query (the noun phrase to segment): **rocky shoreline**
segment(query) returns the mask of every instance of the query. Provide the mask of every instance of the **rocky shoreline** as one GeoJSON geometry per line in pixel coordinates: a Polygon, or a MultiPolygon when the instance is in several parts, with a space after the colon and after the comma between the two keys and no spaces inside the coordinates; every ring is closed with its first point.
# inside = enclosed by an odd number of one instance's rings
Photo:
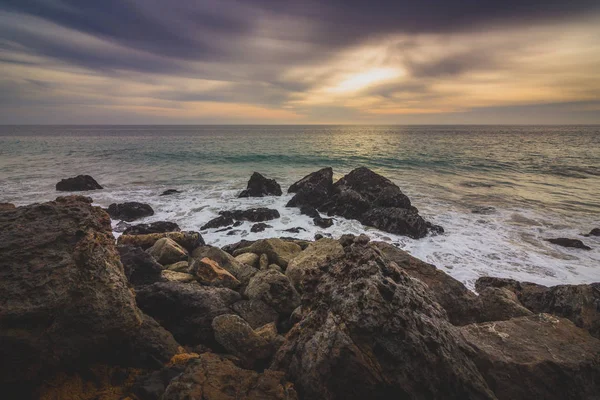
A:
{"type": "MultiPolygon", "coordinates": [[[[310,241],[283,237],[240,242],[220,248],[205,243],[201,232],[183,231],[174,223],[128,224],[154,211],[142,203],[113,204],[106,210],[92,206],[92,198],[70,195],[46,203],[17,207],[2,204],[0,215],[0,386],[3,398],[80,399],[494,399],[597,399],[600,392],[600,284],[548,286],[490,277],[479,278],[475,294],[452,277],[388,243],[371,241],[367,236],[318,237],[310,241]],[[112,234],[111,217],[123,220],[123,234],[115,241],[112,234]]],[[[379,229],[416,238],[444,232],[442,228],[427,223],[395,184],[365,168],[356,169],[334,184],[330,167],[306,176],[288,189],[295,194],[287,206],[301,208],[319,224],[329,217],[352,218],[379,229]]],[[[258,209],[225,211],[201,228],[234,230],[238,221],[251,221],[265,230],[278,210],[258,209]]],[[[255,172],[242,196],[282,195],[278,183],[255,172]]],[[[100,184],[84,177],[67,182],[70,190],[91,190],[100,184]]]]}

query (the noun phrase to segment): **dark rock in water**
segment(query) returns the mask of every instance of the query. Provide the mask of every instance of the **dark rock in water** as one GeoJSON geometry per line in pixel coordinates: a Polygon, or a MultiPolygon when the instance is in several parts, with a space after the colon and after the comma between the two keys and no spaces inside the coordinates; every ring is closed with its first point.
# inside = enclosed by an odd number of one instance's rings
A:
{"type": "Polygon", "coordinates": [[[495,207],[489,206],[477,206],[470,211],[475,214],[480,214],[487,215],[495,213],[496,211],[495,207]]]}
{"type": "Polygon", "coordinates": [[[245,197],[253,197],[276,196],[282,196],[282,191],[280,185],[273,179],[268,179],[259,173],[258,172],[254,172],[249,181],[246,189],[241,192],[238,197],[242,198],[245,197]]]}
{"type": "Polygon", "coordinates": [[[300,208],[300,211],[302,215],[306,215],[311,218],[318,218],[320,217],[320,213],[314,207],[308,206],[304,206],[300,208]]]}
{"type": "Polygon", "coordinates": [[[6,210],[0,213],[0,360],[0,384],[34,379],[39,372],[60,368],[63,364],[75,365],[83,359],[90,363],[114,352],[114,343],[125,341],[137,333],[142,321],[126,279],[114,243],[109,216],[98,207],[91,207],[91,198],[80,196],[57,197],[54,201],[6,210]]]}
{"type": "Polygon", "coordinates": [[[241,221],[235,221],[232,226],[234,227],[238,227],[242,225],[244,223],[241,221]]]}
{"type": "Polygon", "coordinates": [[[197,360],[193,360],[188,363],[184,372],[170,382],[161,400],[203,399],[210,400],[260,400],[297,400],[298,398],[292,384],[286,381],[284,373],[267,369],[261,373],[251,370],[241,369],[228,359],[212,353],[203,353],[197,360]]]}
{"type": "Polygon", "coordinates": [[[234,222],[233,218],[229,215],[219,215],[221,216],[215,218],[211,220],[205,224],[200,228],[202,230],[218,228],[228,226],[233,224],[234,222]]]}
{"type": "Polygon", "coordinates": [[[327,200],[323,205],[319,207],[319,211],[326,213],[331,216],[332,215],[341,216],[348,219],[358,219],[371,208],[371,203],[357,192],[351,189],[344,189],[327,200]]]}
{"type": "Polygon", "coordinates": [[[241,234],[245,232],[246,232],[246,231],[235,229],[237,230],[231,230],[226,234],[230,236],[241,234]]]}
{"type": "Polygon", "coordinates": [[[279,316],[277,312],[272,307],[260,300],[242,300],[233,304],[232,309],[240,316],[254,329],[256,329],[272,322],[276,322],[279,316]]]}
{"type": "Polygon", "coordinates": [[[325,237],[321,234],[317,233],[316,235],[315,233],[314,240],[316,241],[324,238],[325,237]]]}
{"type": "Polygon", "coordinates": [[[56,191],[88,191],[92,190],[103,189],[103,187],[92,177],[88,175],[79,175],[75,177],[63,179],[56,184],[56,191]]]}
{"type": "Polygon", "coordinates": [[[138,286],[150,284],[161,280],[161,271],[165,268],[155,260],[154,257],[139,247],[130,245],[117,246],[117,248],[124,269],[125,275],[130,283],[134,286],[138,286]]]}
{"type": "Polygon", "coordinates": [[[265,208],[253,208],[251,209],[243,210],[221,211],[220,214],[224,216],[229,216],[238,221],[261,222],[275,219],[280,218],[280,214],[277,210],[273,209],[265,208]]]}
{"type": "Polygon", "coordinates": [[[321,227],[322,228],[328,228],[332,226],[333,226],[333,219],[331,218],[325,218],[319,217],[313,219],[313,223],[317,226],[321,227]]]}
{"type": "Polygon", "coordinates": [[[164,196],[169,195],[182,193],[181,191],[174,189],[167,189],[169,190],[165,190],[162,194],[161,192],[160,196],[164,196]]]}
{"type": "Polygon", "coordinates": [[[222,247],[222,250],[231,255],[237,250],[243,248],[248,247],[254,243],[256,242],[254,241],[242,240],[240,241],[232,244],[226,245],[222,247]]]}
{"type": "Polygon", "coordinates": [[[9,210],[15,209],[16,208],[14,204],[10,203],[0,203],[0,211],[9,210]]]}
{"type": "Polygon", "coordinates": [[[425,237],[427,233],[427,225],[423,218],[416,212],[411,209],[399,208],[374,208],[362,215],[359,220],[365,225],[371,226],[384,231],[396,234],[408,236],[416,239],[425,237]]]}
{"type": "Polygon", "coordinates": [[[266,229],[268,228],[272,228],[272,226],[264,223],[255,223],[251,228],[251,232],[257,233],[258,232],[262,232],[266,229]]]}
{"type": "Polygon", "coordinates": [[[303,178],[289,187],[288,193],[296,193],[291,200],[287,203],[286,207],[296,207],[305,206],[318,207],[325,203],[332,193],[333,185],[333,172],[331,166],[312,173],[303,178]]]}
{"type": "Polygon", "coordinates": [[[120,219],[129,222],[142,218],[154,215],[154,211],[150,205],[144,203],[134,202],[127,202],[119,204],[114,203],[109,206],[107,211],[112,219],[120,219]]]}
{"type": "Polygon", "coordinates": [[[352,171],[334,184],[334,189],[336,193],[341,193],[347,190],[351,190],[357,193],[367,201],[374,204],[375,207],[392,207],[411,208],[410,200],[401,191],[398,186],[388,179],[364,167],[360,167],[352,171]]]}
{"type": "Polygon", "coordinates": [[[284,232],[296,233],[296,234],[301,232],[299,231],[305,231],[307,230],[301,227],[295,227],[293,228],[285,229],[284,232]]]}
{"type": "Polygon", "coordinates": [[[233,229],[233,226],[228,226],[228,227],[216,230],[215,232],[223,232],[228,231],[233,229]]]}
{"type": "Polygon", "coordinates": [[[426,222],[426,226],[428,230],[432,235],[436,235],[443,234],[445,231],[443,227],[439,225],[432,224],[431,222],[426,222]]]}
{"type": "Polygon", "coordinates": [[[177,223],[165,221],[158,221],[147,224],[140,224],[131,226],[124,230],[123,234],[129,235],[144,234],[158,233],[173,232],[180,231],[180,228],[177,223]]]}
{"type": "Polygon", "coordinates": [[[586,245],[580,240],[576,239],[564,238],[555,238],[551,239],[544,239],[547,241],[551,243],[565,247],[575,248],[587,250],[591,250],[591,247],[590,247],[586,245]]]}
{"type": "Polygon", "coordinates": [[[589,234],[585,235],[588,236],[600,236],[600,228],[595,228],[591,230],[589,234]]]}
{"type": "Polygon", "coordinates": [[[124,221],[119,221],[116,225],[113,231],[122,233],[123,232],[130,227],[133,226],[133,225],[124,221]]]}
{"type": "Polygon", "coordinates": [[[143,311],[154,318],[164,327],[170,331],[181,344],[188,345],[203,344],[211,346],[216,345],[211,324],[213,319],[219,315],[231,313],[230,305],[242,299],[238,293],[230,289],[205,286],[193,283],[167,282],[162,282],[138,288],[136,298],[138,305],[143,311]]]}

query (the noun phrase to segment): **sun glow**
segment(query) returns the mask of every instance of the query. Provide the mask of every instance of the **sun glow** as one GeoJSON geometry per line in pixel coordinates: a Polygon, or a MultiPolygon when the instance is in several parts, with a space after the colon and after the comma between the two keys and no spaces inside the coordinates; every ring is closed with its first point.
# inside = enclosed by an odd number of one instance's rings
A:
{"type": "Polygon", "coordinates": [[[395,68],[375,68],[367,71],[351,75],[332,88],[330,88],[330,92],[337,93],[344,93],[358,91],[366,88],[372,85],[396,79],[404,75],[402,70],[395,68]]]}

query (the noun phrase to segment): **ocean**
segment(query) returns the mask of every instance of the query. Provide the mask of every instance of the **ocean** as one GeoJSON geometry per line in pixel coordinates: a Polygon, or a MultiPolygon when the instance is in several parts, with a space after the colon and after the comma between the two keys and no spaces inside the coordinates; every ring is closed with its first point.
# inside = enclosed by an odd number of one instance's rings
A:
{"type": "Polygon", "coordinates": [[[55,185],[60,179],[81,174],[90,174],[106,189],[84,193],[94,198],[94,203],[105,207],[114,202],[137,201],[149,203],[157,214],[138,222],[165,220],[177,222],[184,230],[196,230],[222,210],[263,206],[279,209],[281,219],[267,222],[274,227],[260,233],[250,233],[250,222],[236,228],[246,232],[232,236],[212,231],[202,232],[207,244],[219,246],[245,239],[286,236],[310,239],[318,232],[338,237],[345,233],[365,233],[374,239],[388,241],[445,271],[471,288],[479,276],[499,276],[549,285],[600,282],[600,237],[584,237],[580,235],[600,226],[600,126],[0,126],[0,202],[10,202],[20,205],[51,200],[64,193],[55,192],[55,185]],[[326,166],[334,167],[334,180],[362,165],[395,181],[426,219],[445,228],[445,234],[414,240],[363,227],[359,222],[337,218],[332,228],[320,229],[294,208],[284,208],[291,195],[285,194],[288,186],[305,175],[326,166]],[[254,170],[277,180],[285,191],[283,196],[252,199],[236,199],[254,170]],[[558,247],[543,240],[555,237],[579,238],[591,247],[590,251],[558,247]],[[158,196],[170,187],[184,192],[172,196],[158,196]],[[298,235],[282,231],[293,227],[305,228],[298,235]]]}

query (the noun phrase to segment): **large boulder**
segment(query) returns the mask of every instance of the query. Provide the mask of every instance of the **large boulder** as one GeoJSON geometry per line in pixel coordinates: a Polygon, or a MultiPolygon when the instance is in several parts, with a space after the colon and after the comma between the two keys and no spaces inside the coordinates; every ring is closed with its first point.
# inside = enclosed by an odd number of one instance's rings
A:
{"type": "Polygon", "coordinates": [[[159,240],[163,238],[168,238],[174,241],[189,252],[191,252],[198,247],[204,245],[204,240],[200,233],[191,231],[185,231],[181,232],[171,232],[147,234],[125,235],[120,235],[116,242],[120,245],[130,245],[137,246],[145,250],[151,247],[159,240]]]}
{"type": "Polygon", "coordinates": [[[181,351],[181,347],[174,338],[172,334],[161,326],[150,316],[142,314],[142,324],[136,335],[130,340],[125,349],[124,353],[119,356],[129,361],[128,364],[140,368],[155,369],[159,369],[181,351]]]}
{"type": "Polygon", "coordinates": [[[203,225],[202,225],[200,229],[202,230],[211,229],[215,229],[223,227],[226,227],[234,224],[234,221],[231,215],[221,215],[217,217],[212,219],[203,225]]]}
{"type": "Polygon", "coordinates": [[[189,272],[194,275],[198,282],[204,285],[222,287],[227,287],[233,289],[235,289],[240,286],[240,281],[216,262],[208,257],[200,258],[193,258],[189,268],[189,272]]]}
{"type": "Polygon", "coordinates": [[[255,299],[257,300],[242,300],[233,304],[232,309],[247,322],[254,329],[256,329],[270,323],[277,321],[279,314],[270,306],[263,301],[255,299]]]}
{"type": "Polygon", "coordinates": [[[158,221],[147,224],[139,224],[131,226],[126,228],[122,233],[126,235],[146,234],[172,232],[180,231],[180,228],[177,223],[165,221],[158,221]]]}
{"type": "Polygon", "coordinates": [[[359,219],[364,225],[371,226],[384,231],[399,235],[409,236],[416,239],[421,238],[426,236],[428,231],[428,227],[426,222],[418,213],[414,208],[381,207],[371,209],[362,215],[359,219]]]}
{"type": "Polygon", "coordinates": [[[324,238],[311,244],[297,256],[290,261],[286,269],[285,273],[297,290],[302,292],[302,286],[305,276],[313,277],[318,274],[322,273],[321,268],[325,266],[330,262],[344,255],[344,249],[338,241],[333,239],[324,238]]]}
{"type": "Polygon", "coordinates": [[[94,178],[89,175],[79,175],[75,177],[63,179],[56,184],[56,191],[88,191],[93,190],[104,189],[94,178]]]}
{"type": "Polygon", "coordinates": [[[208,258],[215,261],[220,267],[224,269],[240,281],[242,288],[246,286],[251,278],[257,271],[257,269],[241,262],[228,253],[216,247],[210,246],[200,246],[192,254],[192,258],[196,260],[200,260],[204,258],[208,258]]]}
{"type": "Polygon", "coordinates": [[[7,210],[0,212],[0,360],[0,383],[29,380],[45,370],[58,368],[64,364],[75,365],[81,360],[92,361],[112,352],[116,344],[124,342],[136,334],[142,323],[141,315],[135,304],[134,296],[130,290],[114,243],[109,216],[100,207],[92,207],[90,198],[80,196],[58,197],[55,201],[7,210]]]}
{"type": "Polygon", "coordinates": [[[237,196],[241,198],[248,197],[281,196],[282,192],[280,185],[273,179],[266,178],[258,172],[254,172],[249,180],[247,185],[247,189],[244,190],[237,196]]]}
{"type": "Polygon", "coordinates": [[[539,314],[506,321],[467,325],[459,330],[472,349],[472,357],[490,387],[499,400],[532,399],[562,400],[567,399],[598,399],[600,380],[600,340],[594,338],[565,319],[557,318],[547,314],[539,314]]]}
{"type": "Polygon", "coordinates": [[[164,400],[200,399],[205,400],[298,400],[297,395],[292,384],[286,381],[283,372],[265,370],[261,373],[254,371],[239,368],[231,361],[221,356],[210,353],[203,353],[198,359],[190,361],[183,373],[170,382],[162,398],[164,400]]]}
{"type": "Polygon", "coordinates": [[[216,344],[211,324],[213,319],[219,315],[232,313],[230,306],[242,298],[236,291],[225,288],[220,288],[200,285],[196,283],[161,282],[139,288],[136,297],[138,305],[145,313],[151,316],[172,333],[179,343],[186,345],[194,345],[201,344],[212,346],[216,344]]]}
{"type": "Polygon", "coordinates": [[[325,203],[332,193],[333,187],[333,172],[331,166],[312,173],[291,185],[288,190],[288,193],[295,193],[291,200],[287,203],[286,207],[301,207],[303,206],[318,207],[325,203]]]}
{"type": "Polygon", "coordinates": [[[254,253],[259,255],[266,254],[270,263],[276,264],[283,268],[286,268],[290,260],[299,254],[303,249],[296,243],[290,241],[286,241],[276,238],[271,239],[258,240],[247,247],[235,250],[233,254],[236,256],[246,253],[254,253]]]}
{"type": "Polygon", "coordinates": [[[285,342],[275,355],[271,368],[287,372],[287,378],[294,382],[305,399],[391,399],[395,398],[418,399],[495,399],[475,365],[464,353],[466,345],[448,321],[445,312],[435,301],[429,288],[418,280],[411,277],[394,263],[382,258],[375,249],[359,242],[345,247],[345,256],[329,264],[325,272],[311,283],[305,282],[302,305],[308,309],[301,314],[301,320],[288,332],[285,342]]]}
{"type": "Polygon", "coordinates": [[[120,219],[129,222],[142,218],[154,215],[154,211],[150,205],[144,203],[136,202],[128,202],[119,204],[115,203],[109,205],[108,210],[107,210],[112,219],[120,219]]]}
{"type": "Polygon", "coordinates": [[[335,215],[350,219],[358,219],[371,208],[371,204],[367,199],[357,192],[351,189],[343,189],[336,193],[317,209],[329,215],[335,215]]]}
{"type": "Polygon", "coordinates": [[[125,275],[130,283],[134,286],[138,286],[150,284],[161,280],[161,271],[165,268],[155,260],[153,256],[144,251],[140,247],[127,245],[117,247],[124,270],[125,275]]]}
{"type": "Polygon", "coordinates": [[[295,308],[300,305],[300,296],[286,276],[274,269],[261,270],[254,275],[246,287],[244,294],[251,300],[261,300],[270,306],[279,313],[286,314],[291,314],[295,308]]]}
{"type": "Polygon", "coordinates": [[[167,265],[186,260],[188,259],[188,252],[176,242],[168,237],[157,240],[153,246],[146,250],[153,257],[162,265],[167,265]]]}

